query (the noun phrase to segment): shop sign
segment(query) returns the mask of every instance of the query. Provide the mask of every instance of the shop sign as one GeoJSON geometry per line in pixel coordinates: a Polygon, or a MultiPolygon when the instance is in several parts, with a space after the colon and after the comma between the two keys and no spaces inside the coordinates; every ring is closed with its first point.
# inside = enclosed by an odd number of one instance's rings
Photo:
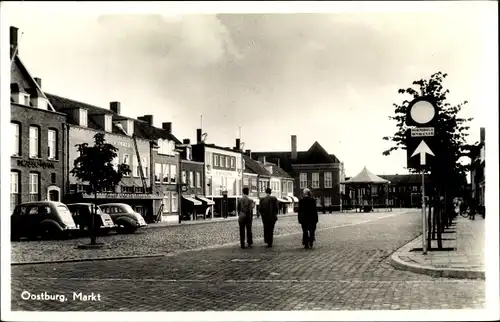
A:
{"type": "Polygon", "coordinates": [[[41,161],[42,160],[17,160],[17,165],[19,166],[31,168],[38,168],[49,169],[53,169],[55,168],[54,163],[41,161]]]}
{"type": "Polygon", "coordinates": [[[216,170],[213,175],[219,177],[239,177],[236,173],[235,171],[230,171],[216,170]]]}
{"type": "MultiPolygon", "coordinates": [[[[155,199],[159,198],[151,194],[147,194],[125,193],[97,193],[97,199],[155,199]]],[[[95,198],[94,194],[86,194],[86,193],[81,196],[84,198],[95,198]]]]}

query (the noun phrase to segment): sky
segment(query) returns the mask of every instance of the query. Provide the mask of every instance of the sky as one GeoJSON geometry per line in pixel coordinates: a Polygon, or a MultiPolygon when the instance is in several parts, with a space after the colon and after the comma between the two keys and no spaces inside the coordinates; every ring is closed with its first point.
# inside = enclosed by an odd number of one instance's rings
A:
{"type": "Polygon", "coordinates": [[[76,5],[20,3],[10,5],[7,12],[8,23],[23,33],[20,40],[19,55],[33,77],[39,77],[46,92],[107,108],[110,101],[121,101],[122,114],[132,117],[153,113],[155,126],[161,127],[161,122],[172,122],[173,132],[180,140],[189,138],[194,141],[203,116],[203,132],[208,133],[207,142],[223,146],[233,146],[240,128],[244,148],[254,151],[290,151],[290,135],[297,135],[298,150],[305,151],[316,141],[343,162],[348,176],[354,176],[365,166],[376,174],[406,174],[406,152],[402,151],[384,157],[381,153],[391,146],[382,137],[395,134],[396,124],[388,118],[395,113],[392,104],[403,101],[397,90],[411,86],[412,82],[440,71],[448,74],[445,85],[450,91],[449,102],[455,104],[467,99],[469,103],[462,111],[463,116],[476,118],[470,124],[470,144],[479,140],[479,127],[486,125],[489,111],[498,109],[491,97],[492,67],[487,48],[498,40],[490,35],[497,27],[490,18],[497,10],[480,2],[459,4],[452,2],[419,5],[418,10],[405,9],[403,4],[378,7],[378,11],[362,10],[368,2],[348,4],[350,9],[334,12],[311,5],[308,11],[318,12],[277,14],[275,9],[259,8],[262,13],[252,14],[213,5],[210,12],[197,13],[168,9],[162,10],[114,11],[90,2],[76,5]]]}

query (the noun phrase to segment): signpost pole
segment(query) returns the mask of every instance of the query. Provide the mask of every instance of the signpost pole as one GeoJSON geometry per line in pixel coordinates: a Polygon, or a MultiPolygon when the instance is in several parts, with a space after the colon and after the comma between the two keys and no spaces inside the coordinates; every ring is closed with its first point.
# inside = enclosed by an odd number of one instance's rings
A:
{"type": "Polygon", "coordinates": [[[422,175],[421,173],[422,179],[422,229],[422,246],[423,254],[426,255],[427,253],[426,232],[426,219],[425,212],[426,214],[425,208],[426,210],[425,203],[425,180],[424,171],[422,168],[422,175]]]}

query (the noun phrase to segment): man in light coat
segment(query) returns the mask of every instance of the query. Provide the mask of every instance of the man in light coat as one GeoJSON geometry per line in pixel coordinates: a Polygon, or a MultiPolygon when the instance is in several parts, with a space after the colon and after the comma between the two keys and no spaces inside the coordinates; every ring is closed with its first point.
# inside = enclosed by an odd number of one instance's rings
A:
{"type": "Polygon", "coordinates": [[[243,195],[238,204],[238,217],[240,237],[240,244],[242,249],[246,248],[245,247],[245,229],[246,233],[248,247],[252,247],[253,242],[252,235],[252,228],[253,212],[254,202],[248,196],[250,190],[246,187],[242,189],[243,195]]]}
{"type": "Polygon", "coordinates": [[[279,211],[278,202],[276,197],[271,195],[272,190],[268,187],[266,190],[266,196],[260,199],[259,207],[259,211],[261,215],[263,224],[264,234],[264,241],[269,249],[273,244],[273,236],[275,224],[277,220],[277,215],[279,211]]]}
{"type": "Polygon", "coordinates": [[[298,218],[298,222],[301,224],[303,233],[302,243],[306,249],[308,248],[312,248],[315,240],[315,232],[318,221],[318,214],[316,206],[316,202],[311,196],[311,192],[307,187],[303,191],[303,198],[299,201],[298,218]]]}

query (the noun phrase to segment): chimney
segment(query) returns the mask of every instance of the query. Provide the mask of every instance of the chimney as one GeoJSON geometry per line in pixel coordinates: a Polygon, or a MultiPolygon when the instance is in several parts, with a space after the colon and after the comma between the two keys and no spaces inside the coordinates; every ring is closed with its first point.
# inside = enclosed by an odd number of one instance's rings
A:
{"type": "Polygon", "coordinates": [[[197,129],[196,132],[196,140],[197,144],[200,144],[202,140],[202,129],[197,129]]]}
{"type": "Polygon", "coordinates": [[[153,115],[143,115],[145,116],[141,116],[136,119],[147,122],[150,126],[153,126],[153,115]]]}
{"type": "Polygon", "coordinates": [[[186,138],[187,139],[183,139],[183,144],[188,144],[189,146],[190,142],[190,139],[186,138]]]}
{"type": "Polygon", "coordinates": [[[260,162],[262,162],[265,166],[266,164],[266,156],[262,156],[258,158],[260,162]]]}
{"type": "Polygon", "coordinates": [[[485,129],[486,128],[482,127],[480,129],[480,142],[483,143],[485,142],[485,129]]]}
{"type": "Polygon", "coordinates": [[[240,138],[236,138],[236,147],[235,147],[237,151],[240,151],[240,138]]]}
{"type": "Polygon", "coordinates": [[[245,154],[251,158],[252,156],[250,148],[249,150],[248,148],[245,152],[245,154]]]}
{"type": "Polygon", "coordinates": [[[167,131],[170,135],[172,132],[172,123],[170,122],[163,122],[162,125],[162,129],[167,131]]]}
{"type": "Polygon", "coordinates": [[[277,161],[277,166],[280,167],[280,158],[278,158],[277,161]]]}
{"type": "Polygon", "coordinates": [[[16,55],[20,54],[19,53],[18,44],[18,28],[11,26],[10,29],[10,54],[11,60],[14,55],[14,52],[16,51],[16,47],[17,49],[16,55]]]}
{"type": "Polygon", "coordinates": [[[292,135],[291,138],[291,159],[296,159],[297,157],[297,139],[296,135],[292,135]]]}
{"type": "Polygon", "coordinates": [[[36,77],[34,79],[35,81],[38,85],[41,90],[42,87],[42,80],[40,78],[36,77]]]}
{"type": "Polygon", "coordinates": [[[116,102],[110,102],[110,110],[119,115],[120,115],[121,104],[122,103],[114,101],[116,102]]]}

